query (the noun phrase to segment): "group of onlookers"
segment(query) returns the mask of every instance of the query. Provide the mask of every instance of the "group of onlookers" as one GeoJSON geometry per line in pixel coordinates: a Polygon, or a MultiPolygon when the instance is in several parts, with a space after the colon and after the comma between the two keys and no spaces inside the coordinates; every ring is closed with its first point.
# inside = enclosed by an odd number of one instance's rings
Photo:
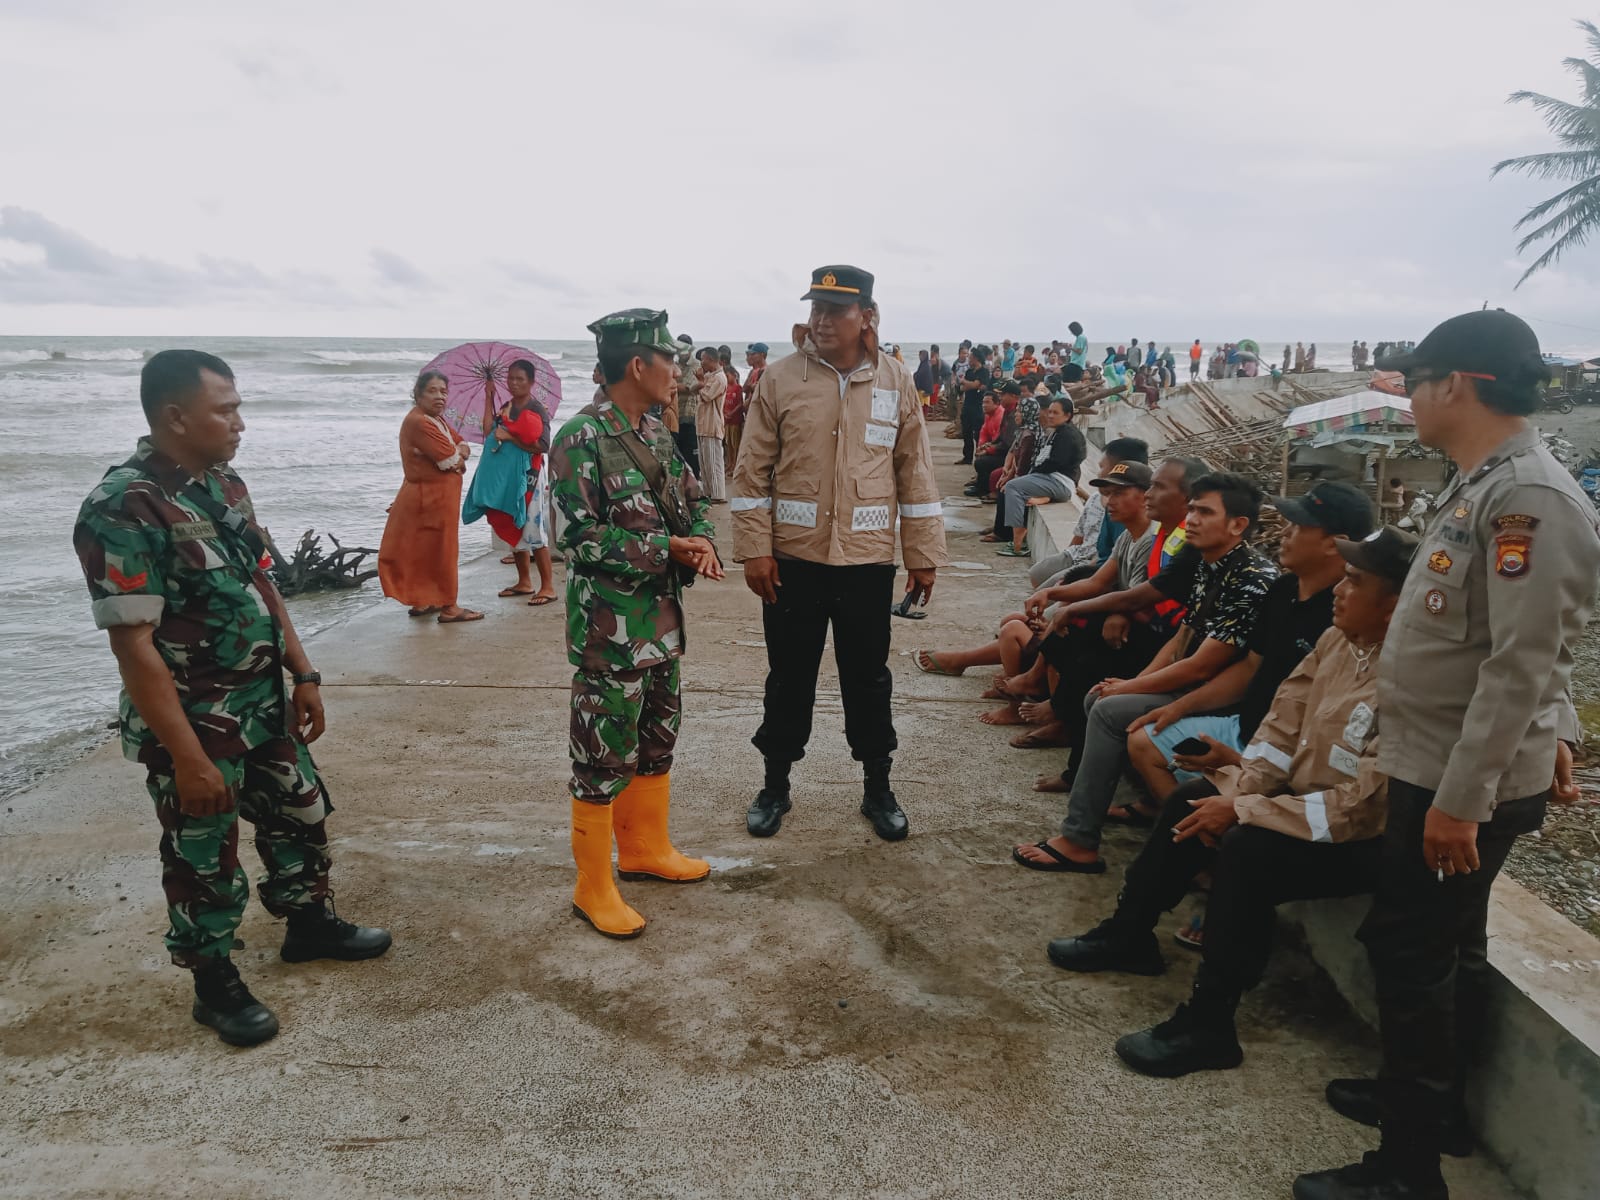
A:
{"type": "Polygon", "coordinates": [[[1066,551],[1031,568],[1032,595],[980,647],[912,652],[920,671],[950,676],[993,665],[984,724],[1019,727],[1011,746],[1065,750],[1065,765],[1038,778],[1034,790],[1066,797],[1058,829],[1010,848],[1020,868],[1063,875],[1104,873],[1107,825],[1134,826],[1141,836],[1112,913],[1088,930],[1048,942],[1048,959],[1063,970],[1154,975],[1166,970],[1153,930],[1202,881],[1211,893],[1202,923],[1178,934],[1203,954],[1189,998],[1166,1020],[1117,1039],[1115,1052],[1135,1070],[1162,1078],[1241,1065],[1235,1013],[1267,962],[1280,902],[1372,894],[1360,935],[1376,972],[1385,1067],[1377,1080],[1333,1080],[1326,1098],[1339,1113],[1382,1129],[1382,1148],[1354,1166],[1302,1176],[1294,1188],[1301,1200],[1446,1196],[1438,1154],[1470,1152],[1463,1079],[1485,1019],[1487,893],[1516,836],[1539,827],[1546,802],[1576,798],[1570,762],[1578,728],[1566,690],[1574,644],[1594,606],[1600,542],[1594,511],[1526,422],[1546,371],[1527,325],[1502,312],[1466,314],[1385,365],[1404,374],[1422,443],[1446,452],[1459,468],[1423,538],[1382,524],[1368,494],[1351,483],[1320,481],[1303,495],[1268,498],[1253,480],[1180,456],[1151,465],[1143,441],[1114,438],[1099,453],[1088,502],[1066,551]],[[1266,502],[1281,516],[1284,530],[1271,558],[1252,545],[1266,502]],[[1543,583],[1529,587],[1538,541],[1543,583]]]}

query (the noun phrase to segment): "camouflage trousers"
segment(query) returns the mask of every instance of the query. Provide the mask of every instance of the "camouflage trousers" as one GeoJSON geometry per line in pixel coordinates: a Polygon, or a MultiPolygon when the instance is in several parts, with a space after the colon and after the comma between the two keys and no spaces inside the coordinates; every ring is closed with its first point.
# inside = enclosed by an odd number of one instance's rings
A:
{"type": "Polygon", "coordinates": [[[572,767],[571,794],[576,799],[603,804],[612,802],[637,774],[654,775],[670,771],[681,718],[680,660],[672,659],[647,669],[626,672],[578,671],[573,676],[570,733],[572,767]]]}
{"type": "Polygon", "coordinates": [[[270,741],[240,757],[215,761],[235,800],[235,809],[203,818],[182,814],[171,766],[151,765],[147,782],[162,829],[160,848],[170,927],[165,942],[175,964],[187,967],[230,954],[249,894],[248,878],[238,858],[238,819],[242,817],[254,824],[256,850],[266,870],[257,887],[262,905],[272,914],[280,917],[323,901],[328,896],[330,859],[323,820],[332,807],[307,747],[289,738],[270,741]]]}

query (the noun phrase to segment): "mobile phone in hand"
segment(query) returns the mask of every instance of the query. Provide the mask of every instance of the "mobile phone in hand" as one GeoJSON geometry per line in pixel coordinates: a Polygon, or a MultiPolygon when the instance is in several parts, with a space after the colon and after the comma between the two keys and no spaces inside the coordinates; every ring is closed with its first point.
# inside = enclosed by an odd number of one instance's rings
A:
{"type": "Polygon", "coordinates": [[[1173,746],[1173,754],[1189,757],[1202,757],[1209,753],[1211,749],[1208,743],[1197,737],[1189,737],[1173,746]]]}

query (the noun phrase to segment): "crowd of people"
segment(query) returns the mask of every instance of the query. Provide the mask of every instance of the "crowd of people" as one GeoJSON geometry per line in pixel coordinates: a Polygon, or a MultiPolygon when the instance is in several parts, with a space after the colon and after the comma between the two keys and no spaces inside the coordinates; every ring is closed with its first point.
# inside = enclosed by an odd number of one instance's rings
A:
{"type": "MultiPolygon", "coordinates": [[[[1446,1197],[1438,1156],[1467,1148],[1464,1076],[1484,1027],[1488,893],[1517,836],[1539,828],[1547,802],[1573,799],[1572,651],[1595,605],[1600,543],[1596,511],[1526,420],[1546,373],[1532,330],[1500,310],[1458,316],[1383,365],[1403,375],[1421,443],[1443,451],[1459,470],[1422,538],[1382,525],[1363,491],[1336,481],[1270,500],[1252,479],[1124,437],[1091,448],[1075,417],[1126,391],[1138,341],[1091,367],[1081,325],[1068,347],[961,345],[946,377],[935,346],[912,369],[880,342],[871,273],[842,264],[813,271],[794,354],[766,367],[766,347],[752,343],[743,382],[723,347],[692,353],[659,310],[629,309],[596,320],[597,394],[553,436],[523,387],[483,421],[486,453],[515,449],[467,498],[510,546],[522,596],[539,548],[537,461],[546,452],[565,556],[575,914],[601,935],[636,938],[647,920],[621,896],[617,879],[693,884],[710,876],[710,862],[680,853],[669,838],[670,777],[681,710],[686,586],[725,578],[710,505],[726,500],[746,587],[761,600],[768,670],[757,746],[765,775],[745,818],[751,837],[774,837],[796,799],[791,776],[811,737],[820,659],[832,631],[847,741],[862,770],[861,815],[886,843],[907,838],[911,823],[889,783],[896,738],[888,660],[897,549],[907,577],[901,608],[927,603],[949,551],[923,411],[943,389],[956,394],[971,492],[994,498],[999,553],[1023,556],[1026,505],[1077,490],[1090,454],[1089,502],[1063,554],[1031,565],[1029,593],[983,646],[915,651],[918,669],[947,677],[994,665],[986,725],[1024,727],[1012,746],[1066,752],[1033,786],[1065,799],[1058,829],[1010,848],[1017,868],[1065,876],[1106,873],[1108,822],[1142,830],[1113,911],[1089,930],[1047,940],[1048,960],[1067,972],[1154,975],[1165,970],[1154,927],[1203,876],[1211,887],[1191,996],[1167,1020],[1117,1038],[1114,1051],[1134,1070],[1163,1078],[1243,1064],[1235,1013],[1269,960],[1276,906],[1288,900],[1371,894],[1361,933],[1377,979],[1383,1066],[1378,1080],[1333,1080],[1332,1107],[1382,1131],[1379,1149],[1358,1163],[1297,1178],[1297,1200],[1446,1197]],[[1272,558],[1252,542],[1269,501],[1286,525],[1272,558]]],[[[108,631],[125,686],[120,723],[125,754],[143,765],[159,822],[172,961],[194,972],[194,1018],[237,1046],[267,1041],[279,1025],[230,960],[249,887],[237,855],[238,817],[255,823],[265,908],[287,921],[283,959],[372,959],[390,948],[389,932],[346,921],[332,909],[326,790],[309,750],[325,727],[319,676],[266,572],[267,551],[244,482],[228,467],[244,431],[231,367],[202,351],[167,350],[144,365],[140,396],[151,433],[85,500],[73,535],[98,626],[108,631]]],[[[405,476],[380,561],[386,592],[446,622],[475,619],[455,597],[457,513],[470,447],[441,421],[446,383],[424,371],[401,431],[405,476]]]]}

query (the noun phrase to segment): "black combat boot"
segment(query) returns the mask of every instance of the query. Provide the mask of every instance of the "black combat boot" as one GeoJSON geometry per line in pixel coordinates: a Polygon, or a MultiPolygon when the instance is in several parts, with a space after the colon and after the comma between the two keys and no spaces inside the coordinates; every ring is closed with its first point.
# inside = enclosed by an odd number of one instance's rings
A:
{"type": "Polygon", "coordinates": [[[892,760],[887,758],[864,761],[864,791],[860,812],[868,818],[878,836],[887,841],[903,840],[908,834],[909,828],[906,816],[899,806],[890,785],[889,778],[892,760]]]}
{"type": "MultiPolygon", "coordinates": [[[[1326,1088],[1326,1101],[1335,1111],[1349,1119],[1374,1128],[1379,1127],[1381,1114],[1381,1081],[1376,1079],[1353,1078],[1331,1080],[1326,1088]]],[[[1443,1153],[1456,1157],[1468,1157],[1472,1154],[1473,1136],[1462,1099],[1458,1096],[1453,1099],[1440,1127],[1440,1148],[1443,1153]]]]}
{"type": "Polygon", "coordinates": [[[1093,929],[1077,937],[1055,939],[1048,944],[1047,953],[1051,962],[1063,969],[1076,972],[1116,971],[1147,976],[1163,974],[1166,966],[1153,931],[1133,931],[1120,927],[1113,919],[1102,922],[1093,929]]]}
{"type": "Polygon", "coordinates": [[[295,911],[289,915],[287,933],[279,955],[286,962],[300,962],[323,958],[350,961],[368,959],[382,955],[391,946],[392,938],[388,931],[380,928],[361,927],[337,917],[330,902],[295,911]]]}
{"type": "Polygon", "coordinates": [[[747,830],[752,837],[770,837],[780,830],[783,815],[791,810],[789,774],[791,763],[766,759],[764,785],[747,812],[747,830]]]}
{"type": "Polygon", "coordinates": [[[1224,1070],[1238,1067],[1243,1059],[1231,1016],[1201,1008],[1192,1002],[1181,1004],[1171,1018],[1148,1029],[1124,1036],[1115,1043],[1115,1051],[1122,1060],[1141,1074],[1163,1078],[1175,1078],[1200,1070],[1224,1070]]]}
{"type": "Polygon", "coordinates": [[[250,1046],[269,1040],[279,1032],[279,1023],[275,1015],[250,993],[230,959],[222,957],[193,970],[195,997],[192,1013],[195,1020],[214,1029],[222,1041],[235,1046],[250,1046]]]}
{"type": "Polygon", "coordinates": [[[1428,1170],[1426,1163],[1408,1172],[1392,1157],[1380,1151],[1366,1153],[1361,1161],[1338,1169],[1302,1174],[1294,1180],[1292,1192],[1294,1200],[1448,1200],[1448,1189],[1436,1162],[1428,1170]]]}

